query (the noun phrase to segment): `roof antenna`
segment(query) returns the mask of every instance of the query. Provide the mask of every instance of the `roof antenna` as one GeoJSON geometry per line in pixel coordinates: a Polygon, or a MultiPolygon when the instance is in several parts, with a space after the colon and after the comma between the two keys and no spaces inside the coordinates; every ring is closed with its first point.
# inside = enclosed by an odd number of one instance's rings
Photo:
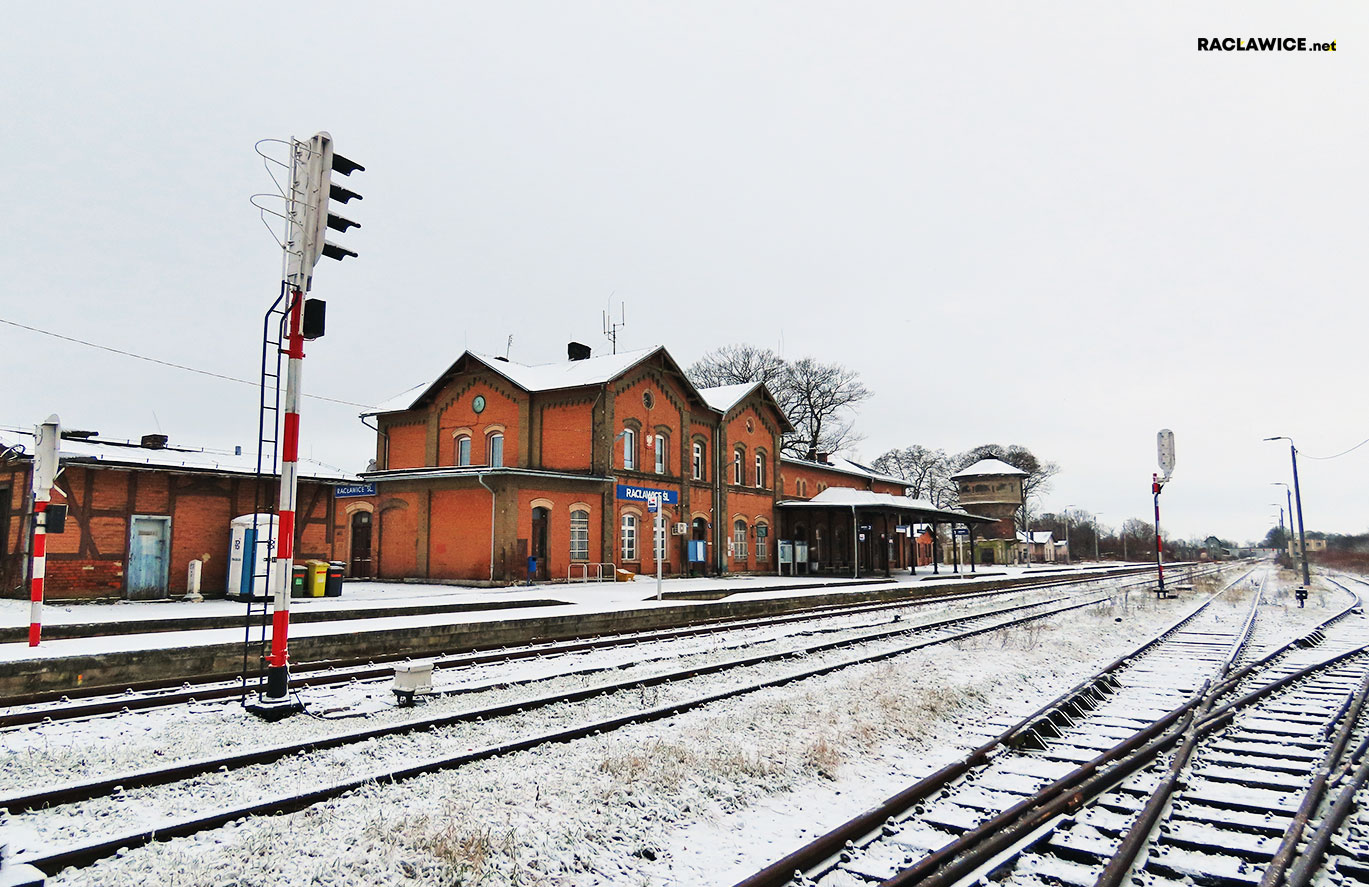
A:
{"type": "Polygon", "coordinates": [[[612,353],[616,355],[616,346],[619,328],[626,325],[625,316],[625,303],[620,303],[621,316],[619,321],[611,321],[611,299],[615,291],[610,293],[610,302],[608,310],[603,312],[603,335],[611,341],[612,345],[612,353]]]}
{"type": "Polygon", "coordinates": [[[513,339],[513,335],[511,333],[508,337],[506,345],[505,359],[508,360],[511,351],[511,347],[513,339]]]}

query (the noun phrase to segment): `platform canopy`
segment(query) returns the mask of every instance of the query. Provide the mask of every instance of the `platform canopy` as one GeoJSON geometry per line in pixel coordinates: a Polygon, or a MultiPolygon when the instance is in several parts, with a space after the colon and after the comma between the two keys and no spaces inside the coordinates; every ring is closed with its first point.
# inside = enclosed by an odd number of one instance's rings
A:
{"type": "Polygon", "coordinates": [[[810,499],[802,500],[783,500],[776,504],[779,508],[788,510],[819,509],[837,509],[863,511],[895,511],[923,523],[995,524],[997,519],[973,514],[957,509],[946,509],[938,507],[926,500],[878,492],[841,487],[829,487],[810,499]]]}

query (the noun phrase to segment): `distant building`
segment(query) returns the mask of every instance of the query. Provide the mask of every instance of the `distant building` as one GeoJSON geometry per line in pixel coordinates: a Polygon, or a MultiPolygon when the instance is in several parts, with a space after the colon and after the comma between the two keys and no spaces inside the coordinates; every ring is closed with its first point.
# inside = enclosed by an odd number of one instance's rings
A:
{"type": "Polygon", "coordinates": [[[960,504],[964,509],[995,519],[994,523],[982,529],[982,537],[974,543],[975,562],[982,564],[1007,564],[1024,562],[1028,553],[1025,540],[1019,540],[1015,524],[1015,513],[1023,504],[1023,481],[1028,476],[1026,472],[996,458],[979,460],[951,477],[957,484],[960,504]]]}
{"type": "MultiPolygon", "coordinates": [[[[1314,538],[1310,537],[1305,540],[1307,553],[1323,552],[1327,550],[1326,540],[1323,538],[1314,538]]],[[[1287,548],[1289,557],[1301,557],[1301,550],[1296,536],[1291,536],[1287,548]]]]}
{"type": "MultiPolygon", "coordinates": [[[[274,512],[279,480],[271,476],[257,499],[256,455],[172,446],[163,435],[146,435],[138,442],[102,438],[89,432],[64,432],[59,451],[61,469],[51,501],[69,507],[64,534],[47,536],[45,596],[50,599],[98,598],[157,599],[185,593],[189,561],[202,560],[202,594],[223,597],[227,586],[232,519],[252,512],[256,501],[267,511],[274,512]]],[[[29,517],[34,434],[31,430],[0,428],[0,452],[10,451],[0,465],[0,591],[24,598],[30,525],[29,517]]],[[[331,559],[336,507],[334,487],[357,479],[345,472],[301,458],[296,533],[297,559],[331,559]]]]}

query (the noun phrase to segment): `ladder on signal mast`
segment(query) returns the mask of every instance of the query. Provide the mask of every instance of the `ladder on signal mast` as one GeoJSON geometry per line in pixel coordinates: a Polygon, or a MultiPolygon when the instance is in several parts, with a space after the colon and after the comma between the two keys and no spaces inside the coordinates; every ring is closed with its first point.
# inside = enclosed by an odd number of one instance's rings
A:
{"type": "MultiPolygon", "coordinates": [[[[246,706],[250,692],[262,693],[265,689],[273,609],[272,576],[275,571],[276,520],[279,492],[279,446],[281,427],[281,388],[284,339],[289,316],[291,290],[283,280],[280,293],[264,316],[258,406],[258,446],[251,535],[244,546],[243,574],[249,585],[238,590],[246,605],[241,682],[241,701],[246,706]]],[[[285,576],[286,594],[290,593],[291,577],[285,576]]]]}

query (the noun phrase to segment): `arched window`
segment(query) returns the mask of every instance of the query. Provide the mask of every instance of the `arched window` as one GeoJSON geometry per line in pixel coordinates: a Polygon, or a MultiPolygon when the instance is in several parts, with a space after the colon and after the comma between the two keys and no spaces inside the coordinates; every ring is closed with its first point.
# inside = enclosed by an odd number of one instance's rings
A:
{"type": "Polygon", "coordinates": [[[738,560],[746,560],[748,556],[747,527],[745,521],[741,519],[737,519],[734,523],[734,558],[738,560]]]}
{"type": "Polygon", "coordinates": [[[757,560],[768,560],[768,524],[760,522],[755,525],[754,531],[755,533],[755,555],[757,560]]]}
{"type": "Polygon", "coordinates": [[[663,474],[667,473],[668,467],[668,438],[663,434],[656,434],[654,437],[654,471],[658,474],[663,474]]]}
{"type": "Polygon", "coordinates": [[[637,465],[636,456],[636,431],[631,428],[626,428],[623,433],[622,442],[622,467],[626,470],[635,470],[637,465]]]}
{"type": "Polygon", "coordinates": [[[467,466],[471,465],[471,437],[468,435],[461,435],[455,439],[455,464],[458,466],[467,466]]]}
{"type": "Polygon", "coordinates": [[[755,455],[755,485],[758,489],[766,487],[766,461],[764,451],[758,450],[755,455]]]}
{"type": "Polygon", "coordinates": [[[702,441],[696,440],[693,444],[692,467],[692,476],[694,480],[705,480],[705,445],[702,441]]]}
{"type": "Polygon", "coordinates": [[[638,528],[638,520],[636,515],[629,513],[624,513],[621,520],[620,547],[621,561],[626,562],[638,562],[637,534],[638,528]]]}
{"type": "Polygon", "coordinates": [[[735,449],[734,454],[733,466],[734,470],[734,484],[739,486],[744,484],[745,480],[745,448],[740,446],[735,449]]]}
{"type": "Polygon", "coordinates": [[[570,560],[575,561],[589,561],[589,525],[590,515],[588,511],[582,510],[571,511],[570,520],[570,560]]]}
{"type": "Polygon", "coordinates": [[[491,467],[501,467],[504,463],[503,455],[504,435],[498,432],[490,434],[487,438],[487,464],[491,467]]]}

